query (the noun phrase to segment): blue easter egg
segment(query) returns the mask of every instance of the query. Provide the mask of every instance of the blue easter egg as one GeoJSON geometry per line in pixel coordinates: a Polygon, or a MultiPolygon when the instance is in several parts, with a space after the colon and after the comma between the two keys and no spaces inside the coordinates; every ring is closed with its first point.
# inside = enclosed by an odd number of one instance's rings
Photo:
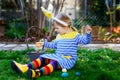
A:
{"type": "Polygon", "coordinates": [[[61,77],[68,77],[68,74],[69,73],[65,72],[61,74],[61,77]]]}
{"type": "Polygon", "coordinates": [[[75,74],[76,76],[80,76],[82,74],[80,72],[76,72],[75,74]]]}

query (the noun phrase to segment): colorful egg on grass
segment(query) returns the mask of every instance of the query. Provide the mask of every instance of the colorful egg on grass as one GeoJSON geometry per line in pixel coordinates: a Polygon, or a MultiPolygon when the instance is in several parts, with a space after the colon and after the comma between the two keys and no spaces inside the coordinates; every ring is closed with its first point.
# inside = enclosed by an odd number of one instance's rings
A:
{"type": "Polygon", "coordinates": [[[68,77],[68,73],[66,72],[65,72],[61,74],[61,77],[65,77],[63,78],[68,77]]]}
{"type": "Polygon", "coordinates": [[[76,76],[80,76],[82,74],[80,72],[76,72],[75,74],[76,76]]]}
{"type": "Polygon", "coordinates": [[[67,69],[62,69],[62,72],[67,72],[67,69]]]}

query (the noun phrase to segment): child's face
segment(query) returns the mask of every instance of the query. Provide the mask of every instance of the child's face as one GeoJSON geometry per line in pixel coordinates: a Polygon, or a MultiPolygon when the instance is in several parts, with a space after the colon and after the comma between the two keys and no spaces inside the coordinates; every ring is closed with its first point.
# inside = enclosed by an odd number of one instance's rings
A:
{"type": "Polygon", "coordinates": [[[54,24],[55,32],[56,32],[60,34],[61,34],[61,35],[66,33],[66,27],[56,23],[54,24]]]}

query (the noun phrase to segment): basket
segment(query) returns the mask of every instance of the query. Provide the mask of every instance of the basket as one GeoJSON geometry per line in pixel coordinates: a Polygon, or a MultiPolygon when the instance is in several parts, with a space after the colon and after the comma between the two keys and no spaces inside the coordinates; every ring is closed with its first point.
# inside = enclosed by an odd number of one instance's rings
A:
{"type": "MultiPolygon", "coordinates": [[[[32,30],[36,31],[36,35],[40,40],[41,36],[37,36],[40,35],[40,32],[42,36],[43,34],[41,33],[43,33],[39,27],[33,26],[31,27],[27,30],[26,37],[26,44],[28,51],[28,55],[30,59],[30,61],[32,61],[39,57],[41,55],[45,53],[44,46],[42,46],[42,51],[40,52],[35,51],[37,52],[30,52],[29,43],[30,38],[28,38],[33,36],[31,35],[30,34],[32,30]]],[[[35,34],[34,35],[35,37],[35,34]]]]}
{"type": "Polygon", "coordinates": [[[45,53],[45,51],[43,51],[39,53],[35,52],[28,52],[28,55],[30,59],[30,61],[32,61],[36,59],[41,55],[45,53]]]}

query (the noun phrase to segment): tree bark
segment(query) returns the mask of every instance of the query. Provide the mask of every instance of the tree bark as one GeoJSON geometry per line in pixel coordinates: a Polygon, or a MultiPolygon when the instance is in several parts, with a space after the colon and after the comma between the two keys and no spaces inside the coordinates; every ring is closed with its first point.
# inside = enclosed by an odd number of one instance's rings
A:
{"type": "Polygon", "coordinates": [[[30,15],[29,13],[30,17],[30,27],[34,26],[33,25],[33,9],[32,4],[32,0],[29,0],[29,8],[30,12],[29,10],[30,15]]]}
{"type": "Polygon", "coordinates": [[[116,22],[116,11],[115,8],[116,10],[115,4],[116,6],[116,0],[113,0],[113,7],[114,11],[113,18],[113,22],[116,22]]]}
{"type": "Polygon", "coordinates": [[[110,28],[112,29],[113,24],[112,20],[113,22],[112,18],[112,14],[110,9],[108,0],[106,0],[106,6],[108,10],[110,18],[110,28]]]}

